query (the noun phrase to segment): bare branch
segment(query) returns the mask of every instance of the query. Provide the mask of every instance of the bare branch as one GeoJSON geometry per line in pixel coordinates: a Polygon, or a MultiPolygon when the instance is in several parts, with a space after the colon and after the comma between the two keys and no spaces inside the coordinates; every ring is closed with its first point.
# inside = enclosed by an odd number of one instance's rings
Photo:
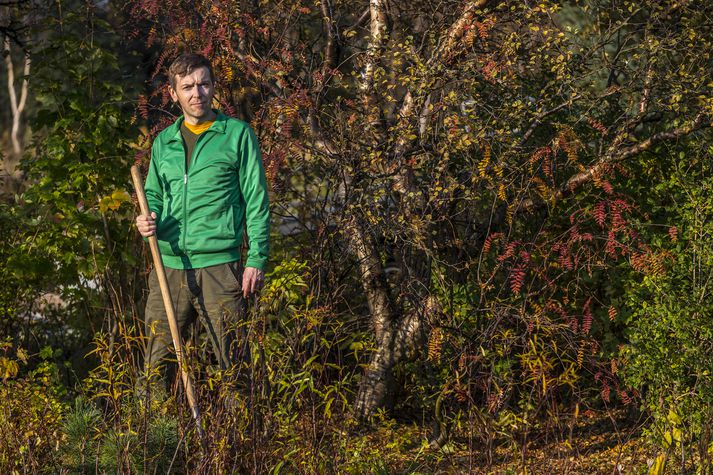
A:
{"type": "Polygon", "coordinates": [[[542,124],[543,119],[567,107],[570,107],[576,101],[582,98],[584,96],[582,94],[578,94],[564,102],[553,108],[543,112],[538,115],[529,127],[519,142],[516,146],[516,148],[522,147],[527,141],[537,128],[538,126],[542,124]]]}
{"type": "Polygon", "coordinates": [[[367,8],[358,19],[354,24],[344,30],[346,32],[353,30],[355,30],[361,26],[366,22],[366,20],[370,18],[370,8],[367,8]]]}
{"type": "Polygon", "coordinates": [[[651,89],[651,85],[653,78],[653,67],[649,64],[644,82],[644,86],[641,101],[639,105],[639,111],[642,115],[645,113],[648,107],[650,100],[651,89]]]}
{"type": "MultiPolygon", "coordinates": [[[[459,38],[464,34],[466,26],[472,22],[476,11],[487,4],[489,0],[477,0],[467,5],[460,16],[445,32],[446,40],[441,47],[436,49],[427,64],[432,65],[438,61],[448,61],[454,58],[458,53],[457,48],[459,38]]],[[[399,120],[403,125],[409,123],[417,101],[410,89],[406,94],[398,114],[399,120]]],[[[432,92],[428,92],[423,99],[418,119],[419,129],[419,137],[424,135],[428,127],[430,113],[429,108],[432,92]]],[[[395,184],[397,189],[404,192],[412,190],[412,172],[408,167],[404,167],[402,171],[395,176],[395,184]]],[[[411,134],[402,134],[397,141],[395,149],[395,156],[402,157],[414,140],[407,137],[411,134]]]]}
{"type": "Polygon", "coordinates": [[[624,160],[648,150],[654,145],[661,142],[676,140],[698,130],[702,129],[711,125],[710,120],[704,120],[704,115],[700,112],[695,118],[691,124],[668,131],[658,133],[641,142],[622,151],[613,156],[610,161],[619,161],[624,160]]]}
{"type": "Polygon", "coordinates": [[[364,66],[363,79],[361,86],[363,92],[369,93],[373,91],[374,72],[387,38],[387,18],[385,5],[383,0],[370,0],[370,37],[367,48],[367,58],[364,66]]]}
{"type": "Polygon", "coordinates": [[[17,113],[18,106],[17,101],[17,96],[14,85],[14,65],[12,59],[12,52],[10,44],[9,37],[5,35],[4,41],[3,56],[4,54],[8,75],[8,89],[10,100],[11,110],[14,117],[17,113]]]}

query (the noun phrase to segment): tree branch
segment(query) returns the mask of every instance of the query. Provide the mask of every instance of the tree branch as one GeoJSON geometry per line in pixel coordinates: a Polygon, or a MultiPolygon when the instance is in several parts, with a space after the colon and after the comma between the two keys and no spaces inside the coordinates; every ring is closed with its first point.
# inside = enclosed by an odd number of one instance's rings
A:
{"type": "Polygon", "coordinates": [[[357,20],[354,24],[344,30],[346,32],[353,30],[355,30],[361,26],[366,22],[366,20],[370,18],[370,8],[366,8],[362,14],[357,20]]]}
{"type": "Polygon", "coordinates": [[[569,107],[576,101],[582,98],[583,94],[579,94],[552,108],[539,114],[531,124],[515,148],[521,148],[527,141],[537,128],[538,126],[542,124],[543,119],[567,107],[569,107]]]}
{"type": "MultiPolygon", "coordinates": [[[[437,48],[427,62],[429,68],[439,61],[449,61],[457,55],[458,40],[465,32],[465,27],[472,22],[476,11],[487,4],[489,0],[477,0],[468,4],[460,16],[446,31],[445,35],[447,39],[441,46],[437,48]]],[[[424,94],[418,118],[418,137],[422,137],[428,127],[430,113],[429,108],[433,91],[424,94]]],[[[408,124],[411,116],[418,102],[410,89],[405,95],[398,115],[399,121],[403,124],[408,124]]],[[[412,173],[409,168],[405,167],[402,172],[395,176],[396,188],[404,192],[410,191],[412,187],[412,173]]],[[[397,142],[394,152],[395,157],[401,157],[405,155],[410,144],[415,140],[407,138],[410,134],[402,133],[397,142]]]]}
{"type": "MultiPolygon", "coordinates": [[[[477,0],[467,5],[459,18],[449,27],[445,33],[446,41],[439,47],[435,50],[427,62],[427,66],[431,66],[440,61],[454,58],[459,39],[465,32],[465,27],[472,22],[476,11],[487,4],[489,0],[477,0]]],[[[399,113],[400,117],[407,117],[412,110],[414,101],[412,92],[408,91],[405,96],[402,106],[399,113]]]]}
{"type": "MultiPolygon", "coordinates": [[[[384,0],[370,0],[370,38],[368,43],[366,60],[364,65],[363,80],[361,86],[362,91],[369,95],[373,92],[374,74],[375,68],[387,40],[387,18],[384,0]]],[[[371,98],[366,99],[371,103],[371,98]]]]}
{"type": "MultiPolygon", "coordinates": [[[[332,8],[330,0],[322,0],[320,3],[322,13],[324,28],[327,35],[327,42],[325,48],[325,56],[322,68],[323,77],[327,76],[329,70],[333,69],[336,67],[338,60],[338,49],[339,45],[338,40],[338,35],[336,27],[334,23],[332,8]]],[[[322,83],[326,82],[325,78],[322,83]]]]}
{"type": "Polygon", "coordinates": [[[22,83],[19,100],[17,94],[14,83],[15,79],[14,64],[12,58],[12,51],[9,37],[5,35],[3,52],[7,69],[8,90],[10,101],[13,123],[12,121],[11,137],[14,153],[19,156],[22,152],[22,147],[19,136],[20,129],[21,117],[25,107],[28,91],[28,79],[31,63],[29,54],[25,52],[22,83]]]}
{"type": "MultiPolygon", "coordinates": [[[[617,152],[612,151],[612,147],[607,155],[585,170],[570,177],[561,188],[554,193],[554,200],[560,200],[571,195],[582,186],[592,181],[614,163],[628,159],[650,149],[658,143],[677,140],[699,130],[711,125],[710,120],[705,120],[704,113],[699,113],[690,124],[668,131],[657,133],[636,144],[617,152]]],[[[527,198],[522,205],[519,211],[531,211],[545,204],[527,198]]]]}
{"type": "Polygon", "coordinates": [[[487,4],[489,0],[477,0],[468,3],[460,17],[450,26],[445,35],[446,39],[444,43],[438,48],[434,52],[431,58],[429,59],[428,64],[431,65],[438,61],[448,62],[455,58],[459,52],[458,48],[459,44],[458,41],[464,34],[467,26],[471,24],[476,11],[487,4]]]}

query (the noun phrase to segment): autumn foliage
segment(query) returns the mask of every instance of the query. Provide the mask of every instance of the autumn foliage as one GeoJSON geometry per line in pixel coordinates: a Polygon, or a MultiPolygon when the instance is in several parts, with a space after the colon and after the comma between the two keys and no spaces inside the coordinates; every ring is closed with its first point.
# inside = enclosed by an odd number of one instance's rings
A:
{"type": "MultiPolygon", "coordinates": [[[[47,405],[72,414],[50,439],[81,448],[77,456],[58,448],[60,464],[88,471],[92,461],[104,471],[201,470],[210,473],[410,471],[419,464],[462,471],[493,466],[505,451],[525,470],[538,470],[527,454],[537,441],[552,437],[573,447],[575,429],[597,414],[651,414],[646,434],[653,471],[675,461],[684,471],[710,462],[711,431],[705,423],[711,400],[708,289],[710,254],[708,223],[712,101],[710,7],[706,2],[619,2],[381,1],[360,2],[132,0],[123,4],[83,5],[81,14],[48,7],[45,13],[57,28],[31,39],[33,54],[47,62],[34,73],[36,103],[30,125],[34,140],[26,152],[24,193],[4,198],[0,222],[14,246],[0,254],[11,275],[0,291],[10,343],[2,347],[7,369],[17,349],[25,347],[37,289],[63,292],[68,306],[57,311],[58,324],[37,341],[61,347],[56,328],[83,328],[88,337],[64,346],[93,357],[80,378],[58,379],[47,405]],[[258,135],[272,192],[274,253],[267,288],[245,327],[251,350],[251,391],[235,399],[230,375],[197,369],[199,393],[209,437],[203,453],[180,394],[160,404],[142,405],[133,392],[142,352],[141,316],[148,260],[133,230],[128,168],[133,163],[148,165],[151,138],[177,117],[166,86],[168,63],[183,50],[210,57],[218,80],[215,107],[251,123],[258,135]],[[400,455],[410,442],[399,438],[394,420],[417,423],[424,442],[415,463],[400,455]],[[62,405],[60,388],[76,386],[65,399],[81,394],[71,411],[62,405]],[[369,440],[376,433],[396,440],[393,451],[369,440]],[[465,455],[461,464],[443,458],[454,449],[465,455]],[[156,457],[138,455],[144,439],[156,457]]],[[[51,385],[49,362],[41,373],[23,369],[28,388],[51,385]]],[[[195,368],[205,368],[201,337],[188,340],[195,368]]],[[[29,454],[12,466],[0,448],[0,466],[35,467],[29,454]]],[[[53,449],[27,442],[40,459],[53,449]]],[[[14,366],[2,380],[24,377],[14,366]]]]}

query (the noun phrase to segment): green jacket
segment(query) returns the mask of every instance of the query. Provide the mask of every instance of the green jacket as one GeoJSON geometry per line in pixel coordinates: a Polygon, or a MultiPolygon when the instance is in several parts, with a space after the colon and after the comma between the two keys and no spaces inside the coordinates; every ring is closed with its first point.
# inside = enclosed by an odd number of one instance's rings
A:
{"type": "Polygon", "coordinates": [[[183,117],[161,132],[153,142],[150,167],[145,186],[145,190],[150,210],[157,213],[157,236],[165,267],[177,269],[200,268],[240,260],[244,225],[247,230],[249,250],[245,266],[264,269],[269,253],[269,205],[265,174],[255,134],[247,123],[218,113],[214,123],[198,138],[187,171],[184,147],[180,129],[183,117]]]}

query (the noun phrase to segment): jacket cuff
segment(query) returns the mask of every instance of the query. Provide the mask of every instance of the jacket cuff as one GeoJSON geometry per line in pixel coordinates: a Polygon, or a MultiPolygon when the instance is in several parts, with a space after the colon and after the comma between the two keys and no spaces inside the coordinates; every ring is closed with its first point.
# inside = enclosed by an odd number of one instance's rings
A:
{"type": "Polygon", "coordinates": [[[249,257],[247,259],[244,267],[251,267],[264,271],[265,263],[266,265],[266,261],[265,259],[253,258],[249,257]]]}

